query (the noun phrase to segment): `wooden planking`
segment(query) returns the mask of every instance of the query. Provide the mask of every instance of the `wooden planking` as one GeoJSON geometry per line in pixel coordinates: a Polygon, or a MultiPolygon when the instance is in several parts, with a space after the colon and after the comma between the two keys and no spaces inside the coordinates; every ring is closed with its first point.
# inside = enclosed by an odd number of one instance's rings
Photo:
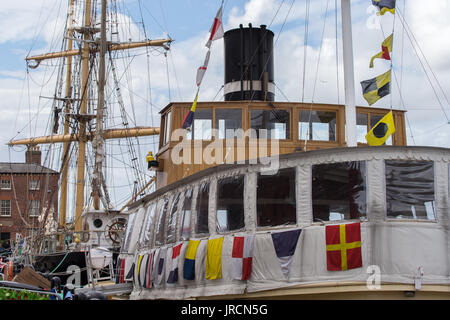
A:
{"type": "Polygon", "coordinates": [[[51,285],[50,281],[37,273],[29,267],[24,267],[21,272],[14,277],[14,281],[16,282],[23,283],[36,286],[41,288],[50,290],[51,289],[51,285]]]}

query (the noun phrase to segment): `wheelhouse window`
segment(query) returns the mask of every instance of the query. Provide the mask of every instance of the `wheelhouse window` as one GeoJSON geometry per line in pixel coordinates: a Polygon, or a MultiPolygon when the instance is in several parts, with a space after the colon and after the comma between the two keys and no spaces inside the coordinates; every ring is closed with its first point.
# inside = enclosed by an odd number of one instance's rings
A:
{"type": "Polygon", "coordinates": [[[3,216],[11,216],[11,201],[9,200],[1,200],[1,208],[0,215],[3,216]]]}
{"type": "Polygon", "coordinates": [[[170,212],[168,224],[167,235],[167,242],[165,243],[174,243],[176,239],[176,229],[177,215],[178,207],[180,196],[180,192],[179,192],[175,194],[175,195],[172,202],[170,212]]]}
{"type": "Polygon", "coordinates": [[[156,246],[160,246],[164,244],[164,237],[166,226],[165,228],[165,223],[167,211],[168,209],[169,199],[170,198],[166,197],[161,207],[161,210],[158,218],[158,222],[156,226],[157,227],[156,231],[155,244],[156,246]]]}
{"type": "Polygon", "coordinates": [[[387,218],[435,220],[436,215],[435,200],[434,173],[434,166],[432,161],[415,161],[385,160],[387,218]]]}
{"type": "Polygon", "coordinates": [[[168,144],[166,143],[170,142],[171,124],[171,111],[168,111],[164,116],[164,140],[163,145],[168,144]]]}
{"type": "Polygon", "coordinates": [[[357,219],[366,216],[366,164],[362,161],[348,162],[312,165],[312,191],[313,221],[335,221],[353,219],[357,219]]]}
{"type": "Polygon", "coordinates": [[[274,226],[292,224],[296,224],[296,209],[295,182],[296,172],[295,168],[280,169],[276,174],[270,175],[266,175],[258,174],[257,189],[257,226],[261,227],[270,226],[274,226]]]}
{"type": "Polygon", "coordinates": [[[216,108],[215,111],[215,127],[218,131],[219,139],[233,138],[236,130],[242,128],[242,109],[235,109],[227,108],[229,109],[221,108],[216,108]]]}
{"type": "Polygon", "coordinates": [[[1,180],[1,184],[0,186],[1,190],[11,190],[11,184],[10,180],[1,180]]]}
{"type": "Polygon", "coordinates": [[[35,217],[39,216],[40,210],[40,201],[38,200],[32,200],[30,201],[29,212],[29,216],[31,217],[35,217]]]}
{"type": "Polygon", "coordinates": [[[299,110],[299,139],[302,140],[330,141],[336,141],[336,112],[325,111],[299,110]]]}
{"type": "Polygon", "coordinates": [[[197,198],[196,209],[195,233],[199,234],[209,233],[208,224],[208,219],[209,197],[209,183],[203,182],[199,187],[197,198]]]}
{"type": "Polygon", "coordinates": [[[140,237],[140,244],[143,246],[147,246],[151,244],[151,231],[156,210],[156,202],[149,205],[146,212],[146,216],[144,222],[140,237]]]}
{"type": "Polygon", "coordinates": [[[288,110],[273,109],[269,110],[251,110],[251,128],[256,131],[256,137],[254,132],[252,132],[252,138],[258,138],[262,137],[262,130],[267,130],[267,139],[290,139],[290,113],[288,110]]]}
{"type": "Polygon", "coordinates": [[[189,240],[190,232],[190,220],[191,212],[192,200],[193,192],[192,188],[190,188],[185,191],[185,193],[183,205],[181,212],[181,240],[189,240]]]}
{"type": "Polygon", "coordinates": [[[366,136],[368,132],[368,114],[364,113],[357,113],[356,122],[357,120],[357,129],[356,127],[357,133],[357,142],[362,143],[367,143],[366,136]]]}
{"type": "Polygon", "coordinates": [[[196,109],[194,118],[191,130],[187,135],[187,139],[202,140],[212,140],[213,116],[213,111],[210,109],[196,109]]]}
{"type": "Polygon", "coordinates": [[[217,228],[217,232],[222,232],[236,230],[244,228],[244,204],[243,200],[244,192],[244,176],[237,176],[218,180],[217,187],[217,208],[216,212],[217,228]]]}

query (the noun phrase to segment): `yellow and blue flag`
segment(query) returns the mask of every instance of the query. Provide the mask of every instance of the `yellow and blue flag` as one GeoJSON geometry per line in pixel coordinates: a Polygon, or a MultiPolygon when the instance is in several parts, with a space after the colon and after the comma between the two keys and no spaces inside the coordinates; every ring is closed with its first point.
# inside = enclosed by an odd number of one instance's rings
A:
{"type": "Polygon", "coordinates": [[[380,11],[379,11],[378,15],[383,15],[387,12],[389,12],[393,14],[395,14],[395,0],[372,0],[372,4],[377,7],[380,11]]]}
{"type": "Polygon", "coordinates": [[[390,94],[390,89],[391,69],[385,73],[375,78],[363,81],[361,83],[363,94],[363,96],[370,106],[374,103],[386,95],[390,94]]]}
{"type": "Polygon", "coordinates": [[[194,280],[195,278],[195,262],[197,250],[200,243],[200,240],[189,240],[185,258],[184,263],[183,271],[183,275],[184,279],[189,280],[194,280]]]}
{"type": "Polygon", "coordinates": [[[383,145],[390,136],[395,133],[395,127],[392,112],[390,112],[382,118],[371,130],[367,133],[366,138],[367,141],[370,146],[378,146],[383,145]]]}
{"type": "Polygon", "coordinates": [[[194,117],[194,115],[196,108],[198,96],[198,90],[197,93],[193,103],[191,107],[187,112],[185,116],[182,124],[182,128],[185,129],[189,128],[192,124],[194,117]]]}

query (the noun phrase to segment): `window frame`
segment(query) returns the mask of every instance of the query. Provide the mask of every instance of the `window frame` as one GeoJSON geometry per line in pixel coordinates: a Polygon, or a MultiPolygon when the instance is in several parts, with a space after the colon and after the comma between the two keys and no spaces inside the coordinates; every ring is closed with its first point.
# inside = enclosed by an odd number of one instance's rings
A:
{"type": "MultiPolygon", "coordinates": [[[[296,123],[297,134],[296,141],[305,142],[303,141],[308,141],[316,143],[332,143],[334,144],[339,143],[339,110],[334,108],[326,108],[316,109],[312,110],[307,108],[298,107],[294,109],[296,113],[296,117],[297,125],[296,123]],[[304,140],[306,139],[301,139],[300,134],[300,113],[303,111],[310,112],[325,112],[334,113],[335,115],[335,121],[334,140],[324,140],[310,139],[304,140]]],[[[305,123],[309,125],[309,122],[303,122],[305,123]]],[[[313,123],[312,121],[311,124],[313,123]]]]}
{"type": "Polygon", "coordinates": [[[33,200],[29,200],[29,212],[28,216],[31,217],[39,217],[40,211],[40,200],[32,199],[33,200]],[[36,210],[36,209],[34,205],[32,205],[37,203],[38,204],[37,209],[38,210],[37,214],[33,212],[36,210]]]}
{"type": "Polygon", "coordinates": [[[32,191],[39,191],[40,189],[40,180],[39,180],[31,179],[33,180],[29,180],[28,186],[29,184],[29,190],[32,191]],[[36,183],[36,186],[33,186],[34,183],[36,183]]]}
{"type": "MultiPolygon", "coordinates": [[[[250,106],[249,108],[248,106],[247,117],[247,130],[253,130],[251,122],[252,120],[252,111],[262,110],[267,111],[276,110],[283,111],[287,111],[289,114],[289,134],[286,139],[274,139],[273,140],[277,140],[281,142],[290,142],[294,141],[293,136],[294,131],[293,118],[293,110],[296,110],[289,106],[283,107],[272,108],[268,106],[250,106]]],[[[252,137],[250,134],[250,139],[259,139],[259,137],[252,137]]],[[[272,139],[271,137],[270,140],[272,140],[272,139]]]]}
{"type": "Polygon", "coordinates": [[[238,173],[238,174],[220,177],[217,178],[217,182],[215,202],[215,211],[214,216],[217,234],[226,234],[238,232],[242,231],[246,229],[246,204],[245,197],[247,188],[246,185],[246,173],[238,173]],[[243,226],[239,228],[230,230],[219,230],[218,218],[217,214],[218,214],[219,189],[219,181],[227,179],[238,178],[236,177],[242,178],[242,208],[243,226]]]}
{"type": "MultiPolygon", "coordinates": [[[[294,198],[295,212],[295,222],[273,226],[262,226],[258,225],[258,191],[257,193],[258,185],[258,179],[261,173],[260,171],[256,172],[255,183],[256,187],[255,198],[253,202],[254,204],[254,224],[257,231],[261,231],[275,229],[280,229],[291,228],[295,226],[298,226],[299,222],[298,217],[298,207],[299,195],[297,194],[298,188],[297,173],[298,171],[297,166],[288,166],[284,167],[280,167],[278,171],[289,169],[293,169],[295,174],[294,179],[294,194],[295,200],[294,198]]],[[[245,203],[244,206],[245,209],[245,203]]]]}
{"type": "Polygon", "coordinates": [[[191,230],[191,234],[193,234],[196,236],[201,237],[205,237],[210,235],[211,234],[211,230],[209,230],[209,221],[210,194],[211,186],[213,182],[214,181],[207,180],[203,180],[205,181],[200,181],[197,186],[197,191],[195,201],[195,205],[193,213],[194,221],[193,226],[193,230],[191,230]],[[203,183],[208,185],[207,198],[207,214],[206,212],[207,220],[206,218],[207,223],[206,227],[208,230],[205,232],[198,232],[198,227],[199,199],[202,187],[203,183]]]}
{"type": "Polygon", "coordinates": [[[436,196],[437,186],[436,164],[434,160],[426,160],[410,159],[406,160],[388,159],[383,159],[383,170],[384,204],[384,215],[385,221],[390,222],[408,222],[439,223],[439,219],[438,215],[437,204],[438,200],[436,196]],[[403,218],[399,218],[388,216],[387,190],[386,188],[387,184],[386,177],[386,160],[402,161],[407,162],[432,162],[433,166],[433,177],[434,199],[435,206],[434,215],[434,219],[403,218]]]}
{"type": "Polygon", "coordinates": [[[173,192],[170,203],[168,215],[166,219],[165,242],[165,244],[172,244],[176,242],[177,240],[178,217],[178,216],[180,212],[180,206],[182,198],[182,192],[181,190],[177,190],[173,192]],[[170,227],[170,223],[171,217],[174,222],[174,225],[173,230],[168,230],[170,227]],[[169,242],[169,231],[171,231],[174,240],[169,242]],[[174,203],[175,199],[177,201],[176,206],[176,208],[174,208],[174,203]],[[175,211],[172,210],[175,209],[175,211]],[[173,218],[172,216],[173,213],[173,218]]]}
{"type": "Polygon", "coordinates": [[[3,179],[1,179],[0,190],[11,190],[11,180],[3,179]],[[4,182],[8,182],[9,187],[4,187],[4,182]]]}
{"type": "MultiPolygon", "coordinates": [[[[220,133],[219,129],[216,125],[217,119],[216,111],[219,110],[240,110],[241,112],[241,126],[242,127],[234,129],[237,130],[241,129],[243,131],[244,131],[245,123],[244,125],[245,119],[245,107],[243,106],[229,106],[225,107],[214,107],[213,110],[213,129],[215,129],[218,135],[214,138],[217,140],[223,140],[228,139],[226,135],[226,129],[224,133],[224,138],[220,138],[220,133]]],[[[238,137],[234,136],[233,139],[239,139],[243,137],[238,137]]]]}
{"type": "Polygon", "coordinates": [[[310,177],[311,181],[310,190],[311,194],[310,195],[310,213],[311,211],[310,217],[311,225],[322,225],[342,223],[349,222],[365,222],[369,221],[369,201],[368,203],[369,197],[369,185],[368,180],[369,182],[368,172],[369,160],[349,160],[347,161],[334,162],[318,163],[319,164],[333,164],[345,162],[364,162],[365,164],[364,177],[365,175],[365,216],[359,216],[359,218],[352,219],[332,220],[314,221],[313,200],[312,188],[313,170],[313,164],[310,165],[310,177]]]}
{"type": "Polygon", "coordinates": [[[162,218],[164,208],[165,206],[167,210],[170,210],[171,200],[172,196],[168,194],[168,196],[162,198],[160,206],[158,206],[159,211],[156,215],[156,222],[154,226],[154,231],[152,245],[154,247],[161,247],[165,245],[166,244],[167,224],[167,211],[165,212],[166,216],[164,217],[164,221],[161,220],[162,218]],[[161,244],[157,243],[159,232],[158,230],[160,222],[162,222],[162,232],[161,239],[162,237],[161,244]]]}
{"type": "Polygon", "coordinates": [[[193,230],[192,227],[191,219],[193,215],[194,211],[193,204],[194,206],[194,196],[195,186],[189,186],[184,189],[179,192],[181,192],[182,204],[180,202],[179,213],[179,218],[177,230],[177,239],[181,241],[187,241],[191,238],[191,234],[193,230]],[[184,222],[186,217],[185,215],[185,211],[184,206],[186,199],[186,193],[189,192],[189,190],[191,194],[190,199],[190,211],[189,216],[187,220],[189,228],[189,231],[187,235],[187,239],[184,239],[183,230],[184,222]]]}
{"type": "Polygon", "coordinates": [[[2,199],[0,203],[0,217],[11,217],[11,200],[9,199],[2,199]],[[7,202],[6,201],[9,203],[9,214],[3,214],[4,210],[8,209],[7,206],[2,205],[7,202]]]}

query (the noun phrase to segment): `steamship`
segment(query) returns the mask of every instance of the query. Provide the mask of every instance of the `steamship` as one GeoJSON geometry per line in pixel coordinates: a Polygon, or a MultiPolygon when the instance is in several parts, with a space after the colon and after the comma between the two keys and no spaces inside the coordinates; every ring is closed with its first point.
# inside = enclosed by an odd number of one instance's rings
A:
{"type": "MultiPolygon", "coordinates": [[[[150,167],[156,174],[156,191],[129,205],[130,214],[124,240],[118,260],[117,280],[130,286],[130,299],[375,299],[450,298],[449,182],[450,150],[446,148],[407,146],[404,110],[392,108],[372,108],[354,105],[353,74],[349,1],[342,1],[346,98],[346,105],[291,102],[277,102],[275,96],[273,41],[275,34],[265,26],[242,26],[224,32],[225,70],[224,101],[198,102],[190,131],[181,128],[184,116],[191,107],[191,103],[172,102],[161,111],[159,149],[150,167]],[[328,267],[328,228],[336,226],[344,232],[341,243],[356,241],[360,251],[359,265],[333,270],[328,267]],[[252,268],[248,278],[239,281],[233,276],[234,238],[253,236],[252,268]],[[386,145],[375,147],[367,146],[364,136],[390,111],[396,130],[386,145]],[[209,241],[223,238],[220,259],[220,276],[213,278],[207,276],[209,241]],[[298,230],[298,240],[290,251],[290,260],[279,256],[272,235],[298,230]],[[345,237],[345,228],[352,225],[358,227],[359,242],[345,237]],[[184,277],[187,258],[194,261],[194,278],[184,277]],[[193,255],[188,246],[193,240],[198,242],[193,255]],[[177,281],[170,281],[173,271],[178,273],[177,281]]],[[[342,249],[340,259],[350,259],[350,250],[342,249]]]]}

